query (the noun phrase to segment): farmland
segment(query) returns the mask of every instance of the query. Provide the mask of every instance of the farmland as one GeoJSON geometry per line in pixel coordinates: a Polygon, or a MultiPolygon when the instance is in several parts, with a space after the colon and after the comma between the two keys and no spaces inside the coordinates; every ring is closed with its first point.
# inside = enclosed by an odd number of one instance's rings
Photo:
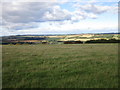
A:
{"type": "Polygon", "coordinates": [[[3,70],[2,68],[3,74],[3,88],[117,88],[118,86],[118,44],[114,44],[110,43],[111,44],[61,44],[57,44],[49,45],[51,44],[42,45],[44,44],[28,45],[3,45],[2,48],[2,62],[3,70]]]}
{"type": "Polygon", "coordinates": [[[70,34],[64,35],[30,35],[32,36],[26,35],[10,36],[2,37],[2,42],[3,46],[5,44],[39,44],[37,43],[42,44],[69,44],[67,43],[72,44],[79,43],[77,44],[86,43],[116,43],[120,42],[120,37],[119,39],[120,34],[114,34],[110,33],[112,34],[78,34],[68,35],[70,34]]]}

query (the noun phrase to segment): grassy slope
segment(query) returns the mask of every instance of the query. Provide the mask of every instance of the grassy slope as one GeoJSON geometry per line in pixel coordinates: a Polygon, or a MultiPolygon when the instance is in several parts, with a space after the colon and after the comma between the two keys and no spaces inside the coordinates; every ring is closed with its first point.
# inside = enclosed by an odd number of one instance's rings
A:
{"type": "Polygon", "coordinates": [[[24,88],[33,88],[37,87],[44,88],[92,88],[105,87],[103,88],[117,87],[118,85],[118,78],[117,69],[118,65],[117,64],[118,52],[118,48],[117,44],[87,44],[83,45],[30,45],[9,45],[3,46],[3,88],[9,87],[24,88]]]}

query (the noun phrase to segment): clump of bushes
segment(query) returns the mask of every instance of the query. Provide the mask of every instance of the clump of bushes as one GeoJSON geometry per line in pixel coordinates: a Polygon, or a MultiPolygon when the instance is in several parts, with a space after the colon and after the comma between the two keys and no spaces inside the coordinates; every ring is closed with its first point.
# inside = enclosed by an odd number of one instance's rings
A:
{"type": "Polygon", "coordinates": [[[85,43],[120,43],[120,40],[112,39],[107,40],[105,39],[101,39],[97,40],[90,40],[85,43]]]}

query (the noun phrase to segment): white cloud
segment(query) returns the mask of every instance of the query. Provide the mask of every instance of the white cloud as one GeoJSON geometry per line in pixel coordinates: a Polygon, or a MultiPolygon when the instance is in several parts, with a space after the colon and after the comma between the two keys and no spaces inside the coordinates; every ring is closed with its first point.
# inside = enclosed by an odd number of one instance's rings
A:
{"type": "Polygon", "coordinates": [[[65,9],[63,9],[55,2],[25,2],[19,3],[21,2],[10,2],[8,3],[3,3],[3,17],[4,21],[12,23],[23,23],[36,22],[40,22],[52,20],[68,20],[73,19],[71,20],[75,21],[75,19],[80,20],[80,19],[84,19],[88,17],[91,18],[95,18],[99,17],[96,15],[106,12],[112,8],[113,7],[107,6],[102,6],[91,4],[82,5],[78,3],[78,4],[75,5],[76,8],[77,6],[77,10],[73,12],[71,12],[65,9]]]}
{"type": "Polygon", "coordinates": [[[105,12],[111,9],[111,7],[109,6],[102,6],[91,4],[82,5],[78,3],[78,4],[73,5],[76,7],[77,7],[78,10],[80,10],[84,11],[88,13],[100,14],[105,12]]]}
{"type": "Polygon", "coordinates": [[[108,1],[100,0],[73,0],[75,1],[71,0],[43,0],[45,1],[41,0],[3,0],[3,2],[9,2],[13,1],[18,2],[55,2],[53,1],[62,2],[95,2],[93,1],[100,2],[119,2],[119,0],[106,0],[108,1]]]}
{"type": "Polygon", "coordinates": [[[51,12],[49,11],[45,12],[44,16],[42,17],[46,20],[51,20],[55,21],[64,20],[68,20],[66,19],[70,20],[71,16],[71,13],[68,11],[64,9],[61,9],[60,6],[56,5],[52,8],[51,12]]]}
{"type": "Polygon", "coordinates": [[[45,1],[41,0],[4,0],[1,2],[57,2],[57,0],[43,0],[45,1]]]}
{"type": "MultiPolygon", "coordinates": [[[[119,2],[119,0],[105,0],[107,1],[101,0],[75,0],[73,1],[75,2],[88,2],[92,3],[97,2],[119,2]]],[[[74,0],[69,0],[67,1],[72,1],[74,0]]]]}
{"type": "Polygon", "coordinates": [[[99,4],[96,0],[93,0],[93,1],[85,3],[82,3],[82,4],[78,2],[73,5],[74,8],[75,6],[76,10],[74,12],[74,17],[72,17],[72,20],[76,21],[77,20],[78,21],[82,19],[91,18],[95,19],[99,17],[99,15],[103,14],[104,13],[112,13],[117,14],[118,10],[118,9],[117,5],[112,4],[114,5],[112,6],[107,5],[109,6],[105,5],[102,4],[104,3],[99,4]]]}
{"type": "Polygon", "coordinates": [[[2,19],[3,17],[3,24],[6,25],[6,26],[12,24],[16,24],[14,25],[15,27],[17,23],[18,26],[18,24],[21,25],[27,23],[37,22],[41,23],[40,22],[48,21],[52,20],[50,21],[56,21],[67,20],[71,18],[71,13],[68,11],[64,9],[61,9],[60,6],[59,7],[56,3],[42,2],[21,2],[23,3],[17,2],[8,2],[10,3],[6,2],[8,3],[3,3],[3,11],[2,15],[3,13],[2,19]]]}
{"type": "MultiPolygon", "coordinates": [[[[50,32],[54,33],[54,32],[58,33],[67,32],[73,32],[79,30],[79,31],[90,30],[115,29],[116,29],[117,26],[114,24],[113,25],[110,23],[107,24],[103,23],[93,23],[95,22],[90,23],[86,22],[82,23],[81,21],[82,21],[85,19],[90,18],[94,19],[99,18],[99,15],[110,11],[114,11],[118,8],[116,7],[108,6],[100,4],[95,4],[96,1],[94,0],[88,3],[86,3],[82,4],[78,2],[78,3],[74,5],[75,10],[74,11],[70,11],[65,8],[61,7],[60,4],[64,4],[64,3],[69,2],[69,0],[63,1],[60,3],[60,1],[55,0],[41,2],[43,1],[37,2],[32,2],[36,0],[32,0],[31,2],[26,2],[28,0],[24,0],[25,2],[20,2],[20,0],[17,1],[19,2],[3,2],[2,6],[3,10],[3,14],[2,18],[3,24],[2,22],[3,27],[9,28],[9,30],[5,29],[5,33],[9,31],[10,34],[17,34],[24,33],[22,34],[29,33],[45,33],[50,32]]],[[[71,5],[70,9],[72,7],[71,5]]],[[[13,1],[15,0],[11,0],[13,1]]]]}
{"type": "Polygon", "coordinates": [[[91,33],[100,32],[98,33],[103,32],[107,32],[112,31],[110,32],[114,31],[112,32],[117,32],[118,25],[117,23],[109,22],[103,22],[105,23],[101,22],[88,21],[86,22],[87,21],[83,22],[85,21],[80,22],[76,22],[72,24],[68,21],[64,21],[64,24],[60,24],[57,22],[42,22],[38,28],[33,28],[20,30],[12,31],[6,30],[2,32],[4,35],[8,35],[12,34],[10,35],[21,34],[63,34],[63,33],[65,34],[72,33],[70,34],[75,33],[91,33]],[[52,23],[54,24],[51,24],[52,23]]]}

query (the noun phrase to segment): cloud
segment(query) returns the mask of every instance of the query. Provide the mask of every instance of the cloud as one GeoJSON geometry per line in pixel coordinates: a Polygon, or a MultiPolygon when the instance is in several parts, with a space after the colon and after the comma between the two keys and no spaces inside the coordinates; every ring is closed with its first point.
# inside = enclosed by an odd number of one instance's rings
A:
{"type": "MultiPolygon", "coordinates": [[[[88,2],[92,3],[97,2],[119,2],[119,0],[105,0],[107,1],[101,0],[75,0],[73,1],[75,2],[88,2]]],[[[67,1],[72,1],[74,0],[69,0],[67,1]]]]}
{"type": "MultiPolygon", "coordinates": [[[[7,31],[6,29],[9,29],[10,33],[23,33],[27,32],[35,33],[39,32],[39,31],[44,33],[51,32],[65,32],[77,30],[82,30],[80,29],[87,30],[88,28],[91,29],[97,29],[99,28],[94,28],[98,25],[89,26],[90,25],[90,22],[88,26],[90,27],[85,28],[86,26],[84,24],[80,23],[78,23],[88,18],[96,19],[99,18],[99,15],[110,11],[111,10],[115,11],[118,8],[106,5],[99,4],[94,1],[94,0],[91,2],[89,2],[82,4],[78,2],[74,3],[72,3],[70,8],[73,8],[73,11],[66,9],[66,5],[65,7],[64,4],[68,4],[66,3],[70,1],[68,0],[64,1],[64,0],[62,2],[55,0],[48,1],[44,1],[40,0],[38,3],[36,0],[32,0],[31,2],[27,2],[27,0],[22,1],[18,0],[15,2],[13,2],[15,0],[12,0],[12,2],[7,2],[3,2],[1,8],[2,6],[2,25],[5,29],[7,31]],[[62,5],[64,6],[63,8],[62,5]],[[73,5],[74,7],[71,6],[73,5]],[[14,32],[11,32],[12,31],[14,32]]],[[[104,26],[104,25],[102,26],[101,27],[99,23],[98,26],[100,29],[106,28],[104,26]]]]}
{"type": "Polygon", "coordinates": [[[44,20],[48,20],[49,22],[49,20],[54,21],[69,20],[70,20],[71,16],[71,14],[68,10],[62,9],[61,10],[60,6],[56,5],[51,9],[53,10],[45,12],[44,17],[43,15],[44,20]]]}
{"type": "Polygon", "coordinates": [[[106,13],[110,13],[117,14],[118,10],[118,8],[116,4],[114,4],[110,5],[110,3],[106,5],[105,4],[106,2],[103,3],[102,1],[101,3],[96,1],[97,0],[92,0],[92,1],[84,3],[78,2],[74,4],[73,3],[73,8],[74,6],[76,10],[73,12],[74,17],[73,15],[72,20],[74,21],[78,21],[82,19],[90,18],[95,19],[99,17],[99,15],[106,13]]]}
{"type": "Polygon", "coordinates": [[[3,7],[2,5],[3,11],[3,21],[9,22],[12,23],[24,23],[37,22],[52,21],[56,21],[71,20],[75,21],[75,19],[80,20],[80,19],[84,19],[88,17],[91,18],[97,18],[97,15],[106,12],[110,9],[112,8],[109,6],[101,6],[90,4],[82,5],[78,3],[79,4],[75,4],[75,7],[78,9],[72,12],[69,11],[60,7],[56,1],[54,0],[55,2],[25,2],[19,3],[21,2],[11,2],[3,3],[3,7]]]}
{"type": "Polygon", "coordinates": [[[13,1],[18,2],[56,2],[54,1],[59,2],[95,2],[93,1],[100,2],[119,2],[119,0],[106,0],[108,1],[100,0],[43,0],[45,1],[41,0],[5,0],[1,2],[9,2],[13,1]]]}
{"type": "Polygon", "coordinates": [[[43,0],[45,1],[41,0],[5,0],[1,2],[57,2],[57,0],[43,0]]]}
{"type": "Polygon", "coordinates": [[[7,22],[18,23],[25,23],[34,22],[43,21],[43,18],[42,18],[44,14],[46,11],[50,11],[53,6],[53,3],[39,2],[40,3],[34,2],[31,3],[27,2],[23,2],[21,3],[15,2],[11,3],[3,3],[3,20],[4,18],[7,22]]]}
{"type": "Polygon", "coordinates": [[[92,4],[82,5],[78,4],[75,6],[79,9],[89,13],[100,14],[101,14],[111,9],[111,7],[107,6],[100,6],[92,4]]]}
{"type": "Polygon", "coordinates": [[[58,24],[58,22],[43,22],[41,23],[39,28],[32,28],[28,29],[18,30],[13,31],[5,29],[7,30],[4,31],[0,33],[3,33],[3,35],[13,35],[17,34],[21,35],[26,34],[71,34],[78,33],[76,34],[81,33],[96,33],[107,32],[111,31],[112,32],[117,32],[117,25],[118,27],[117,23],[109,22],[96,22],[92,21],[92,22],[90,21],[76,22],[72,24],[68,21],[64,21],[64,24],[58,24]],[[50,24],[50,23],[55,23],[51,25],[50,24]]]}
{"type": "Polygon", "coordinates": [[[3,3],[3,8],[2,6],[3,10],[2,15],[3,21],[3,25],[6,25],[4,24],[8,25],[8,24],[10,25],[15,24],[15,25],[14,26],[26,24],[26,23],[30,23],[28,24],[35,22],[37,23],[49,21],[58,21],[67,20],[71,18],[71,13],[67,10],[59,8],[61,7],[57,5],[56,2],[38,2],[40,3],[36,2],[21,2],[23,3],[17,2],[5,2],[7,3],[3,3]],[[16,25],[16,24],[16,22],[18,24],[16,25]]]}

